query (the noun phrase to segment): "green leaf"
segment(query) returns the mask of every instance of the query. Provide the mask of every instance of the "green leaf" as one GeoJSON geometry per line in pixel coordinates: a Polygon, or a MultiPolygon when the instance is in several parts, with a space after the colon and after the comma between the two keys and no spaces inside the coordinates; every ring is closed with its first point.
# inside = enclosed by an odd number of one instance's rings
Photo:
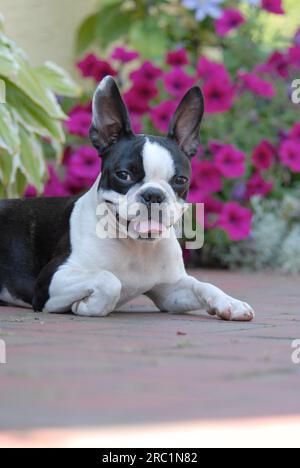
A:
{"type": "Polygon", "coordinates": [[[61,142],[65,142],[65,136],[61,122],[53,119],[47,114],[40,107],[35,105],[29,98],[14,85],[11,83],[7,83],[6,90],[6,97],[8,105],[11,106],[16,121],[24,126],[29,132],[33,132],[43,137],[55,139],[61,142]]]}
{"type": "Polygon", "coordinates": [[[13,156],[7,152],[5,151],[1,151],[0,149],[0,166],[1,178],[4,186],[7,187],[12,183],[14,182],[13,169],[13,156]]]}
{"type": "Polygon", "coordinates": [[[14,155],[18,153],[20,145],[18,130],[18,126],[12,117],[11,113],[10,113],[6,104],[0,104],[0,155],[1,153],[1,149],[11,155],[14,155]]]}
{"type": "Polygon", "coordinates": [[[168,50],[168,44],[166,36],[160,28],[156,19],[152,17],[150,17],[141,21],[135,21],[130,30],[130,40],[132,47],[139,51],[144,59],[156,59],[158,60],[162,58],[168,50]]]}
{"type": "Polygon", "coordinates": [[[44,84],[57,94],[59,95],[73,97],[79,97],[81,93],[80,87],[75,83],[67,72],[52,62],[48,61],[43,65],[35,69],[36,74],[44,84]]]}
{"type": "Polygon", "coordinates": [[[129,33],[131,27],[134,23],[135,17],[134,11],[119,11],[123,1],[118,0],[114,4],[105,6],[99,11],[97,20],[96,29],[96,37],[101,47],[105,49],[109,44],[119,39],[123,36],[129,33]]]}
{"type": "Polygon", "coordinates": [[[21,143],[20,158],[20,168],[25,176],[28,182],[33,185],[37,188],[38,192],[42,192],[43,188],[43,178],[46,172],[46,167],[45,165],[42,147],[35,135],[29,133],[24,129],[20,126],[20,139],[21,143]]]}
{"type": "Polygon", "coordinates": [[[98,18],[98,14],[94,14],[85,19],[82,23],[77,33],[76,44],[76,53],[80,55],[95,41],[96,37],[96,27],[98,18]]]}

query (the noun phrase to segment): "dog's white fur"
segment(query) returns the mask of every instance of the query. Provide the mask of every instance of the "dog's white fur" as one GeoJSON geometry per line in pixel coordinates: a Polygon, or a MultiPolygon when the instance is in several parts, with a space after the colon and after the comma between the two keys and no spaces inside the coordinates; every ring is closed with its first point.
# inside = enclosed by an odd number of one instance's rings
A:
{"type": "MultiPolygon", "coordinates": [[[[251,321],[255,315],[252,309],[248,304],[232,298],[213,285],[202,283],[186,274],[180,246],[176,237],[174,227],[170,227],[170,235],[168,239],[161,239],[154,242],[143,242],[129,238],[125,239],[101,239],[96,235],[98,222],[96,214],[98,203],[108,199],[115,202],[119,195],[115,193],[98,191],[99,177],[91,190],[76,202],[71,218],[71,239],[72,253],[66,263],[62,265],[53,277],[49,290],[50,298],[44,307],[46,311],[55,313],[67,311],[71,307],[74,314],[86,316],[106,316],[116,309],[143,294],[151,298],[160,310],[176,313],[184,313],[204,309],[210,314],[226,320],[251,321]]],[[[168,194],[168,203],[176,205],[176,197],[168,182],[174,173],[173,161],[167,150],[156,143],[151,143],[146,139],[143,154],[146,179],[127,196],[132,202],[136,201],[136,195],[143,188],[149,185],[157,185],[168,194]]]]}

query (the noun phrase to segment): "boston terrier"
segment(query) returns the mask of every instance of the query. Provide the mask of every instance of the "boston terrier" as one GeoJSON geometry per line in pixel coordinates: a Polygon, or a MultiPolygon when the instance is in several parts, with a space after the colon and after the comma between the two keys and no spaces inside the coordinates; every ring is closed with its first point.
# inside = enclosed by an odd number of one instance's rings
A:
{"type": "Polygon", "coordinates": [[[232,298],[213,285],[200,282],[186,273],[181,248],[175,232],[175,225],[183,212],[183,206],[187,197],[191,176],[191,159],[196,154],[199,144],[199,130],[204,111],[204,100],[200,88],[194,87],[185,95],[172,118],[167,137],[159,137],[133,134],[128,113],[113,77],[106,77],[99,85],[93,97],[93,119],[90,131],[90,138],[102,159],[102,172],[90,190],[82,196],[66,198],[43,198],[1,201],[0,206],[0,300],[2,304],[33,307],[34,311],[45,311],[51,313],[61,313],[71,311],[76,315],[104,317],[140,295],[147,295],[160,310],[172,313],[185,313],[202,310],[223,320],[250,321],[254,318],[254,312],[248,304],[232,298]],[[101,204],[105,205],[112,218],[125,219],[125,228],[132,224],[132,233],[127,236],[103,236],[99,234],[99,217],[96,211],[101,204]],[[152,219],[149,210],[151,205],[159,206],[164,204],[172,214],[170,223],[163,224],[159,219],[152,219]],[[137,222],[133,215],[127,216],[123,213],[125,201],[128,208],[134,205],[147,209],[147,217],[137,222]]]}

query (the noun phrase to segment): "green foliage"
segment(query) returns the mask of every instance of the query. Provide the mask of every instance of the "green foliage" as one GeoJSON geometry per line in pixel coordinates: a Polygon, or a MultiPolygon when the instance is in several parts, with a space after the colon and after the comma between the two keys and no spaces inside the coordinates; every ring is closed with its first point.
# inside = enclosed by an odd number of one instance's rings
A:
{"type": "Polygon", "coordinates": [[[5,103],[0,104],[0,197],[13,197],[22,195],[26,184],[33,184],[41,193],[47,175],[45,159],[45,145],[50,145],[56,155],[60,157],[65,139],[63,128],[63,121],[66,117],[57,100],[56,94],[63,96],[79,96],[80,90],[63,69],[49,62],[38,68],[31,67],[25,54],[19,47],[2,32],[0,32],[0,76],[5,94],[5,103]]]}

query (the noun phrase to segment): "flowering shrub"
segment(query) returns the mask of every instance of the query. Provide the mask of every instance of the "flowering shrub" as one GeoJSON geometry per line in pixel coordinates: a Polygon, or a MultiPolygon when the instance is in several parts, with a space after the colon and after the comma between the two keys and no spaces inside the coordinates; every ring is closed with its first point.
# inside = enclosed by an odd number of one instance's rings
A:
{"type": "MultiPolygon", "coordinates": [[[[114,76],[119,83],[130,114],[134,131],[138,133],[166,133],[170,119],[181,98],[190,87],[198,84],[202,87],[205,98],[206,116],[202,130],[202,143],[197,156],[192,160],[193,172],[189,202],[205,202],[206,256],[210,261],[209,252],[222,252],[222,260],[232,246],[246,245],[253,237],[254,221],[257,219],[255,198],[279,201],[300,188],[300,124],[296,106],[291,101],[291,84],[300,69],[300,28],[286,50],[264,51],[259,46],[259,28],[253,15],[232,7],[233,2],[218,0],[181,0],[180,7],[197,21],[209,21],[207,29],[214,29],[214,42],[219,41],[217,50],[215,46],[207,51],[190,50],[191,39],[185,48],[181,43],[167,51],[162,60],[144,60],[141,51],[118,45],[113,47],[104,55],[89,53],[79,60],[77,67],[91,90],[107,74],[114,76]],[[254,31],[257,37],[257,44],[253,43],[254,31]]],[[[69,110],[66,128],[69,134],[69,142],[65,152],[64,164],[65,170],[63,178],[58,178],[51,165],[49,169],[50,178],[46,188],[46,195],[75,194],[88,188],[99,174],[100,162],[95,150],[88,146],[88,131],[91,120],[91,93],[87,93],[85,101],[75,105],[69,110]]],[[[273,14],[282,15],[284,11],[280,0],[247,0],[252,8],[263,9],[273,14]]],[[[162,3],[172,2],[154,2],[157,8],[162,3]]],[[[237,262],[230,262],[234,267],[237,262]]]]}

